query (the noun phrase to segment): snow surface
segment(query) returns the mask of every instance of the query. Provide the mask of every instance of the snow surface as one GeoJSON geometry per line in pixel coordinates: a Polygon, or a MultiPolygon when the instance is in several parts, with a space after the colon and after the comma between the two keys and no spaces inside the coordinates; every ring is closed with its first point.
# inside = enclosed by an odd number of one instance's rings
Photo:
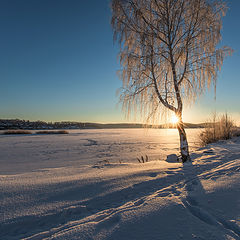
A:
{"type": "Polygon", "coordinates": [[[181,163],[169,163],[162,160],[166,155],[177,151],[177,134],[170,131],[169,135],[157,130],[146,131],[137,129],[125,130],[120,130],[100,130],[72,131],[70,135],[32,136],[0,136],[0,239],[54,239],[135,240],[212,239],[216,240],[227,239],[240,239],[240,138],[219,142],[197,150],[193,145],[197,137],[196,131],[188,132],[194,134],[188,138],[194,150],[191,155],[193,162],[182,165],[181,163]],[[136,157],[147,153],[150,157],[150,162],[142,164],[137,162],[136,157]]]}
{"type": "MultiPolygon", "coordinates": [[[[22,173],[47,168],[52,168],[70,166],[75,166],[77,167],[92,164],[106,160],[112,163],[127,162],[137,162],[137,157],[148,155],[150,160],[164,160],[169,153],[179,153],[179,139],[177,130],[173,129],[109,129],[93,130],[69,130],[70,134],[56,135],[10,135],[0,135],[0,166],[1,164],[0,174],[11,174],[22,173]]],[[[188,129],[188,138],[190,146],[196,150],[197,137],[200,129],[188,129]]]]}

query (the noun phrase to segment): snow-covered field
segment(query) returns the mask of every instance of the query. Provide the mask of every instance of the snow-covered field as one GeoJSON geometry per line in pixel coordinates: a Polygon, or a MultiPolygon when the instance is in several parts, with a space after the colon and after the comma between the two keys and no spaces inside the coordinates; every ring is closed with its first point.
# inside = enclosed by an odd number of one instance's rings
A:
{"type": "MultiPolygon", "coordinates": [[[[100,161],[106,160],[112,163],[119,163],[119,161],[125,163],[132,162],[137,163],[137,157],[148,155],[150,160],[164,160],[169,152],[174,153],[179,153],[179,137],[176,129],[109,129],[95,130],[69,130],[70,134],[64,135],[0,135],[0,163],[1,165],[0,174],[10,174],[21,173],[38,170],[44,168],[52,168],[69,166],[80,167],[92,165],[100,161]]],[[[192,148],[196,149],[200,129],[188,129],[189,143],[192,148]]]]}
{"type": "Polygon", "coordinates": [[[115,130],[92,130],[72,131],[67,135],[16,135],[12,136],[0,135],[0,239],[72,239],[144,240],[207,239],[240,239],[240,137],[210,145],[197,150],[198,130],[188,130],[188,136],[191,148],[193,162],[185,164],[164,162],[166,155],[178,152],[178,133],[174,130],[113,129],[115,130]],[[150,162],[142,164],[137,162],[136,157],[148,154],[150,162]]]}

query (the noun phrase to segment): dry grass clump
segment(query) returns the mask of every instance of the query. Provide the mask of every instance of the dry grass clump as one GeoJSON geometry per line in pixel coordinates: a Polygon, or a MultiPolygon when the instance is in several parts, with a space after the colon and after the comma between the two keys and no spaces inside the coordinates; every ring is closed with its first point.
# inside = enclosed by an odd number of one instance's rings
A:
{"type": "Polygon", "coordinates": [[[8,130],[3,132],[3,134],[7,135],[16,134],[32,134],[32,132],[27,130],[23,130],[19,129],[21,130],[8,130]]]}
{"type": "Polygon", "coordinates": [[[39,131],[35,133],[38,134],[69,134],[69,132],[65,130],[52,131],[46,130],[42,130],[44,131],[39,131]]]}
{"type": "Polygon", "coordinates": [[[214,114],[212,119],[211,122],[207,123],[206,124],[205,128],[203,130],[200,134],[200,143],[203,147],[204,146],[210,143],[216,142],[220,140],[225,140],[229,139],[234,136],[233,132],[234,126],[233,120],[227,115],[229,114],[225,114],[219,117],[218,118],[216,114],[214,114]]]}
{"type": "Polygon", "coordinates": [[[144,159],[144,156],[141,156],[141,158],[137,158],[138,162],[140,163],[144,163],[149,161],[148,155],[144,155],[146,156],[144,159]]]}

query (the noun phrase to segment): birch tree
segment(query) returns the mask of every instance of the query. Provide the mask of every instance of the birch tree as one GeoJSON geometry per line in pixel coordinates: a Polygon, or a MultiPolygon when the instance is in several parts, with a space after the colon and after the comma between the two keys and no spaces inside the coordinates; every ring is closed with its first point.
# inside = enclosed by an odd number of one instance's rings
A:
{"type": "Polygon", "coordinates": [[[218,0],[112,0],[111,4],[112,10],[112,25],[114,33],[114,40],[118,40],[120,47],[119,57],[122,68],[120,74],[123,85],[120,94],[120,99],[127,112],[140,112],[153,120],[162,112],[163,108],[173,112],[179,119],[177,126],[180,138],[180,147],[181,157],[183,162],[190,161],[187,138],[182,119],[183,103],[191,103],[212,84],[216,85],[217,74],[221,67],[225,56],[231,53],[231,49],[225,46],[217,49],[217,47],[221,39],[222,18],[225,14],[226,10],[225,2],[218,0]]]}

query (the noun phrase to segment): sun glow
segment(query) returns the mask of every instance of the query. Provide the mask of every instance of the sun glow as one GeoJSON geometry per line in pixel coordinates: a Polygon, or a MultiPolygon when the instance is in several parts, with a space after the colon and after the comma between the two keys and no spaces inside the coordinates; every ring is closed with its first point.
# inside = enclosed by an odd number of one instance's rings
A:
{"type": "Polygon", "coordinates": [[[177,124],[179,122],[179,118],[175,115],[174,114],[171,118],[171,123],[173,124],[177,124]]]}

